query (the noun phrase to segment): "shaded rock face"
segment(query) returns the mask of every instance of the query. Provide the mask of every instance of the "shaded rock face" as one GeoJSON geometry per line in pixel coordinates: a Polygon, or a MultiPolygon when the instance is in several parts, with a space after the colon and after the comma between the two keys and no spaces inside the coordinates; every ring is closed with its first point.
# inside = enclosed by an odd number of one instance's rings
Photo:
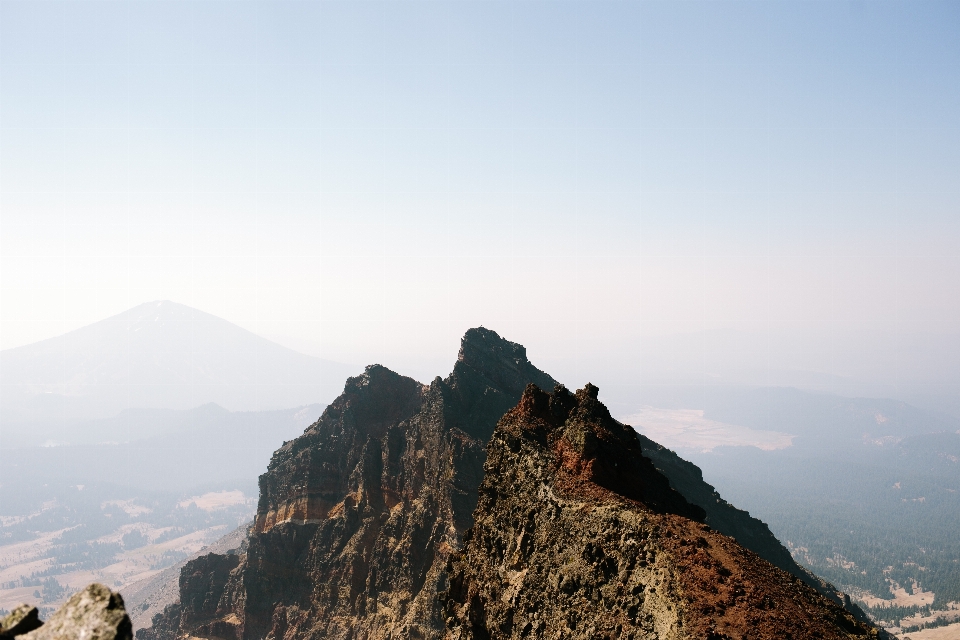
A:
{"type": "Polygon", "coordinates": [[[40,627],[28,633],[17,636],[20,640],[132,640],[132,625],[126,613],[122,597],[101,584],[92,584],[83,590],[76,593],[40,627]]]}
{"type": "Polygon", "coordinates": [[[203,637],[220,638],[236,638],[239,634],[239,618],[232,612],[239,601],[231,597],[232,593],[225,593],[229,580],[237,578],[236,574],[241,562],[241,556],[234,554],[222,554],[209,553],[186,563],[180,573],[179,584],[180,602],[154,617],[153,628],[148,632],[151,637],[176,637],[181,629],[191,629],[203,637]]]}
{"type": "MultiPolygon", "coordinates": [[[[593,631],[601,637],[618,624],[629,632],[697,628],[723,638],[712,626],[684,627],[689,616],[674,597],[682,591],[700,595],[700,620],[718,619],[747,600],[740,562],[773,583],[785,577],[726,537],[702,529],[704,519],[723,533],[736,536],[777,565],[790,556],[763,524],[724,502],[703,479],[697,468],[609,417],[591,385],[574,396],[558,388],[554,394],[523,392],[528,383],[554,389],[555,381],[529,363],[524,348],[481,328],[466,333],[452,374],[427,386],[375,365],[347,382],[344,392],[302,436],[278,449],[261,481],[259,509],[246,545],[234,554],[209,554],[187,562],[180,575],[180,601],[153,618],[153,627],[136,632],[139,640],[171,640],[188,636],[223,640],[325,638],[444,637],[446,617],[459,637],[482,637],[485,633],[542,633],[546,613],[525,623],[488,626],[485,601],[468,555],[449,565],[478,515],[478,531],[495,524],[515,532],[514,544],[538,550],[512,510],[499,508],[505,498],[496,492],[504,460],[484,470],[485,448],[503,414],[515,423],[529,419],[541,426],[516,432],[536,435],[538,446],[516,460],[526,469],[540,469],[545,460],[561,465],[542,485],[531,484],[530,475],[518,475],[519,487],[553,492],[561,518],[546,538],[568,541],[552,547],[542,566],[562,557],[572,566],[602,567],[572,571],[561,593],[590,593],[597,616],[593,631]],[[621,596],[621,564],[614,573],[605,559],[618,558],[615,546],[629,538],[593,535],[603,527],[633,532],[622,562],[634,562],[630,594],[663,604],[649,607],[608,599],[621,596]],[[707,562],[701,579],[684,588],[673,559],[698,552],[692,563],[707,562]],[[457,579],[447,592],[450,570],[457,579]]],[[[539,596],[570,629],[581,633],[581,600],[546,591],[539,596]],[[557,602],[573,607],[570,620],[557,602]]],[[[792,592],[790,585],[770,596],[795,598],[806,608],[808,592],[792,592]]],[[[760,593],[768,584],[756,578],[748,598],[773,606],[760,593]]],[[[523,579],[515,586],[532,604],[536,599],[523,579]]],[[[533,508],[516,494],[516,512],[526,514],[533,508]]],[[[501,614],[519,619],[527,613],[517,609],[501,614]]],[[[507,549],[510,535],[500,541],[507,549]]]]}
{"type": "Polygon", "coordinates": [[[303,435],[279,448],[261,479],[258,511],[246,552],[233,564],[207,556],[188,563],[181,574],[181,601],[154,618],[153,628],[138,631],[139,640],[164,640],[186,635],[227,640],[320,637],[343,638],[438,638],[444,634],[437,593],[446,588],[448,557],[462,545],[462,535],[471,525],[483,472],[484,448],[499,418],[518,402],[528,382],[551,387],[555,381],[528,362],[524,348],[482,328],[466,332],[452,375],[426,386],[374,364],[363,375],[349,379],[342,394],[303,435]]]}
{"type": "Polygon", "coordinates": [[[21,635],[29,632],[41,626],[43,624],[39,619],[39,612],[36,607],[26,604],[21,604],[13,609],[9,614],[0,619],[0,637],[11,637],[21,635]]]}
{"type": "MultiPolygon", "coordinates": [[[[246,552],[248,535],[253,522],[242,525],[225,535],[215,542],[194,555],[143,580],[124,587],[123,596],[135,632],[142,628],[150,626],[155,615],[164,611],[166,607],[180,601],[180,579],[184,567],[201,556],[211,553],[221,556],[240,555],[246,552]]],[[[192,568],[186,574],[196,573],[196,568],[192,568]]]]}
{"type": "Polygon", "coordinates": [[[877,632],[803,583],[702,523],[705,513],[682,498],[642,453],[633,430],[613,420],[597,398],[596,388],[590,385],[573,395],[560,386],[550,395],[533,386],[527,388],[518,407],[503,416],[488,446],[475,523],[462,549],[451,558],[449,589],[442,597],[449,637],[457,640],[526,637],[559,638],[846,638],[875,636],[877,632]]]}

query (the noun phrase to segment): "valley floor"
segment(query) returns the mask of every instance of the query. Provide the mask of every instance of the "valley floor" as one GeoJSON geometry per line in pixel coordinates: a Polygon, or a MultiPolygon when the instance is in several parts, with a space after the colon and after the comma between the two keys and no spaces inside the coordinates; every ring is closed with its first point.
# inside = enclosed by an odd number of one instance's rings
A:
{"type": "MultiPolygon", "coordinates": [[[[39,606],[42,617],[57,609],[74,593],[95,581],[117,590],[147,579],[189,557],[220,538],[250,517],[255,502],[239,490],[222,490],[191,496],[171,496],[163,501],[152,499],[98,499],[87,505],[77,503],[68,495],[46,503],[33,514],[20,517],[6,517],[0,525],[0,610],[8,611],[23,603],[39,606]]],[[[74,496],[88,494],[90,489],[74,490],[74,496]]]]}
{"type": "Polygon", "coordinates": [[[960,639],[960,622],[959,622],[942,627],[934,628],[900,634],[896,636],[902,640],[955,640],[960,639]]]}

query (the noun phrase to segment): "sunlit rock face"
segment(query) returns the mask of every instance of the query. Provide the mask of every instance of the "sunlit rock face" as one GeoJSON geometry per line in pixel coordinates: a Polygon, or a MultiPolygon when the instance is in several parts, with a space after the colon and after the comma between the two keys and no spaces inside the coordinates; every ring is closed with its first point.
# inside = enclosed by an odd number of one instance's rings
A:
{"type": "Polygon", "coordinates": [[[453,373],[426,386],[375,364],[347,382],[343,393],[303,435],[279,448],[261,478],[258,512],[245,548],[233,556],[209,554],[187,563],[180,575],[180,599],[137,633],[138,640],[172,640],[185,637],[230,640],[325,638],[476,638],[545,633],[547,629],[577,637],[621,631],[681,638],[688,628],[713,633],[704,621],[698,628],[690,620],[730,620],[731,630],[744,629],[756,612],[743,603],[760,602],[772,612],[776,601],[759,597],[763,589],[818,612],[796,624],[812,620],[828,631],[848,622],[846,615],[730,539],[708,529],[703,519],[765,543],[772,537],[764,524],[735,509],[717,511],[719,498],[694,467],[658,449],[651,462],[634,430],[612,419],[590,384],[573,396],[528,361],[524,348],[482,328],[466,332],[453,373]],[[550,627],[516,603],[539,599],[576,606],[580,619],[549,613],[563,627],[550,627]],[[553,571],[561,560],[577,570],[553,571]]]}
{"type": "Polygon", "coordinates": [[[524,348],[480,327],[466,332],[453,373],[426,386],[374,364],[362,375],[348,380],[344,392],[303,435],[279,448],[261,479],[258,513],[246,552],[222,579],[184,581],[183,575],[216,572],[210,559],[188,563],[181,578],[181,601],[156,618],[152,628],[137,632],[141,640],[172,638],[182,635],[238,639],[322,637],[441,637],[445,631],[437,594],[446,587],[448,556],[461,546],[463,533],[470,527],[483,474],[484,447],[500,417],[518,402],[528,382],[551,388],[556,382],[528,362],[524,348]]]}
{"type": "Polygon", "coordinates": [[[877,636],[875,630],[795,578],[703,524],[704,510],[687,502],[642,453],[632,429],[612,419],[591,384],[573,395],[561,386],[550,394],[530,385],[518,406],[502,418],[490,442],[474,525],[462,550],[452,557],[449,589],[443,596],[449,638],[457,640],[503,638],[770,638],[848,638],[877,636]]]}

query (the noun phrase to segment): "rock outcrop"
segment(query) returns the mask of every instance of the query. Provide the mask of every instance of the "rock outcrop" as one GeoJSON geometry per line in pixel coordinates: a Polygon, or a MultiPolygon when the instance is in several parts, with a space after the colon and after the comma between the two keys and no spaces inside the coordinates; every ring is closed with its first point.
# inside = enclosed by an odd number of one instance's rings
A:
{"type": "Polygon", "coordinates": [[[643,455],[634,431],[614,420],[597,398],[597,389],[590,384],[573,395],[560,385],[549,395],[531,384],[517,407],[502,418],[490,442],[474,523],[464,547],[451,560],[450,587],[443,597],[449,638],[457,640],[530,637],[547,638],[758,638],[876,638],[875,630],[794,577],[701,522],[705,514],[671,490],[666,478],[643,455]]]}
{"type": "Polygon", "coordinates": [[[34,606],[27,604],[21,604],[13,609],[9,614],[0,619],[0,638],[5,637],[13,637],[25,634],[43,625],[39,618],[39,610],[34,606]]]}
{"type": "MultiPolygon", "coordinates": [[[[507,513],[488,514],[490,487],[502,467],[484,473],[487,447],[499,419],[518,405],[528,384],[554,389],[555,381],[528,362],[524,348],[482,328],[467,331],[452,374],[427,386],[375,364],[347,382],[343,393],[303,435],[278,449],[261,479],[259,508],[246,547],[234,555],[208,554],[187,562],[180,573],[180,599],[153,618],[153,627],[137,631],[137,640],[173,640],[186,637],[228,640],[298,640],[302,638],[444,638],[448,617],[457,634],[480,638],[480,627],[469,627],[473,600],[456,603],[478,585],[469,578],[470,555],[454,566],[459,586],[449,591],[450,558],[461,549],[478,513],[479,529],[507,513]]],[[[564,428],[564,472],[549,485],[555,493],[585,491],[606,510],[621,510],[620,501],[636,509],[621,517],[636,529],[656,519],[657,532],[643,551],[642,560],[659,571],[640,577],[653,579],[657,590],[680,589],[653,559],[693,551],[713,557],[699,546],[683,546],[663,531],[706,540],[723,558],[725,575],[715,566],[720,585],[730,583],[741,603],[738,561],[777,585],[783,574],[730,539],[702,529],[707,518],[723,533],[760,532],[760,542],[769,543],[767,527],[732,508],[721,513],[701,496],[716,493],[679,477],[692,472],[682,465],[668,465],[664,475],[643,454],[635,432],[606,416],[603,420],[572,422],[564,428]]],[[[562,423],[585,402],[563,393],[551,400],[543,394],[524,399],[539,404],[529,411],[556,411],[562,423]]],[[[711,602],[718,621],[731,606],[725,586],[700,599],[711,602]]],[[[580,524],[571,516],[565,536],[592,532],[589,518],[580,524]]],[[[807,598],[809,592],[785,587],[775,596],[807,598]]],[[[549,454],[541,451],[522,464],[535,467],[549,454]]],[[[664,600],[681,621],[679,601],[664,600]]],[[[773,559],[786,552],[774,539],[773,559]]],[[[590,402],[597,403],[595,390],[587,390],[590,402]]],[[[773,604],[754,591],[749,597],[773,604]]],[[[583,549],[574,540],[569,549],[583,549]]]]}
{"type": "Polygon", "coordinates": [[[237,557],[236,565],[209,556],[189,562],[182,571],[180,602],[154,618],[153,628],[138,631],[139,640],[169,640],[184,635],[231,640],[321,637],[364,638],[410,637],[439,638],[444,632],[437,593],[446,588],[447,561],[470,526],[483,473],[484,448],[499,418],[516,404],[528,382],[551,387],[555,381],[528,362],[524,348],[482,328],[468,331],[451,375],[426,386],[374,364],[361,376],[349,379],[342,394],[302,436],[278,449],[260,483],[260,502],[246,554],[237,557]]]}
{"type": "Polygon", "coordinates": [[[54,613],[46,623],[41,623],[37,615],[37,609],[28,605],[18,607],[0,622],[3,637],[16,637],[20,640],[132,640],[132,624],[126,613],[122,597],[101,584],[92,584],[71,596],[63,606],[54,613]]]}

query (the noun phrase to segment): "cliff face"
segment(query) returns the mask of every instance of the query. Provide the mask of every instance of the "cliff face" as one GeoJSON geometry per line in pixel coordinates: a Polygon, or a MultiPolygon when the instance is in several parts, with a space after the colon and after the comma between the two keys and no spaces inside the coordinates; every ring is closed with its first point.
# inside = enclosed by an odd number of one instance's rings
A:
{"type": "Polygon", "coordinates": [[[670,489],[667,481],[640,452],[639,442],[631,429],[615,421],[597,399],[597,389],[589,385],[574,396],[560,386],[550,395],[531,385],[518,406],[503,417],[490,441],[475,522],[463,549],[451,561],[449,590],[443,597],[449,637],[457,640],[522,637],[565,638],[846,638],[875,636],[876,631],[793,577],[699,521],[705,514],[670,489]]]}
{"type": "Polygon", "coordinates": [[[483,328],[466,333],[453,373],[426,386],[378,366],[369,366],[363,375],[349,379],[344,392],[303,435],[279,448],[261,479],[258,511],[246,552],[234,562],[206,556],[187,564],[181,574],[181,600],[154,619],[153,628],[137,632],[141,640],[171,639],[183,634],[230,640],[272,638],[332,637],[336,638],[439,637],[444,632],[437,593],[446,587],[446,569],[450,553],[460,547],[462,534],[470,527],[483,471],[484,447],[500,417],[516,403],[529,382],[551,387],[555,382],[528,362],[524,349],[483,328]]]}

